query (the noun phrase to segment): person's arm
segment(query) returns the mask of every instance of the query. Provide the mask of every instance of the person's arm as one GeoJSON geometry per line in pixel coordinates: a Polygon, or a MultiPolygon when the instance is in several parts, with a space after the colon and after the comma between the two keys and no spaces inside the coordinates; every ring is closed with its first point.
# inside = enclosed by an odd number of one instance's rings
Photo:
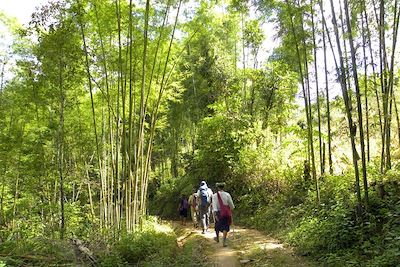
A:
{"type": "Polygon", "coordinates": [[[217,193],[215,193],[214,195],[213,193],[212,200],[212,209],[215,221],[217,222],[219,221],[218,208],[219,208],[218,199],[217,193]]]}
{"type": "Polygon", "coordinates": [[[230,194],[228,192],[227,195],[227,202],[229,206],[231,209],[232,210],[236,207],[234,206],[232,198],[230,194]]]}
{"type": "Polygon", "coordinates": [[[213,193],[212,200],[212,204],[213,202],[212,206],[213,212],[217,212],[218,210],[218,200],[217,193],[215,193],[214,195],[213,193]]]}
{"type": "Polygon", "coordinates": [[[209,196],[210,202],[210,206],[213,202],[213,193],[211,189],[209,187],[207,191],[209,196]]]}

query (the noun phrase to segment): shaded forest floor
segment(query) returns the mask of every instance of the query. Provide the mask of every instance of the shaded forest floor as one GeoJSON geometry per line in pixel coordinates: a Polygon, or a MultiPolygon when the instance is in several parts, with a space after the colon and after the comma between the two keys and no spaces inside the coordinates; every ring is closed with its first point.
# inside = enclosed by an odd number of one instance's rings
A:
{"type": "Polygon", "coordinates": [[[290,266],[307,267],[316,266],[316,264],[311,262],[308,258],[296,255],[292,248],[272,237],[253,229],[249,229],[234,225],[231,230],[228,236],[228,246],[223,248],[222,242],[217,243],[213,240],[215,233],[211,227],[209,232],[205,234],[201,234],[201,230],[193,228],[190,222],[184,226],[177,222],[171,222],[178,236],[177,241],[178,246],[184,247],[186,242],[192,242],[197,239],[197,245],[193,247],[195,251],[197,266],[229,267],[248,266],[266,266],[283,267],[290,266]],[[202,255],[201,263],[200,265],[198,257],[200,250],[202,255]]]}

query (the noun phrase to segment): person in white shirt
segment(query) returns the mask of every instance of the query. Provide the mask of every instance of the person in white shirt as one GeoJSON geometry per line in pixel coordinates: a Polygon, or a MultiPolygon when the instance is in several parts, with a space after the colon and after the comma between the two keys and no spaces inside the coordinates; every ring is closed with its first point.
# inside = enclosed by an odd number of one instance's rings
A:
{"type": "Polygon", "coordinates": [[[213,193],[211,189],[209,188],[208,187],[205,181],[201,181],[200,186],[197,192],[198,198],[198,210],[199,214],[200,224],[202,228],[202,233],[205,234],[209,228],[210,220],[209,220],[211,201],[213,193]]]}
{"type": "Polygon", "coordinates": [[[232,222],[232,215],[231,211],[235,208],[231,195],[229,193],[224,191],[225,183],[217,183],[217,193],[213,194],[212,200],[213,206],[212,204],[214,216],[216,220],[215,227],[216,237],[213,239],[217,242],[219,242],[219,232],[223,232],[223,246],[226,247],[227,245],[227,235],[230,230],[230,226],[232,222]],[[222,204],[225,208],[230,209],[230,216],[222,216],[221,212],[222,208],[220,204],[222,204]]]}

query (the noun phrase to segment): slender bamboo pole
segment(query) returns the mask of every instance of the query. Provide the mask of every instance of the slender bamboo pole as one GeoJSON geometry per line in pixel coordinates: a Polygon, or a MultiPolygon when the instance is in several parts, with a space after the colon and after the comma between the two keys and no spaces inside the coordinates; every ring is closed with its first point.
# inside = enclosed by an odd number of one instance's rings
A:
{"type": "Polygon", "coordinates": [[[357,198],[359,204],[357,210],[358,215],[362,214],[361,213],[361,195],[359,183],[358,153],[356,149],[355,141],[355,137],[356,131],[353,121],[351,112],[352,108],[352,105],[349,98],[347,90],[347,82],[345,78],[346,76],[345,67],[342,50],[341,49],[340,34],[339,36],[338,28],[333,0],[330,0],[331,7],[332,13],[332,21],[334,25],[334,30],[336,39],[336,43],[339,55],[340,63],[340,69],[338,69],[338,73],[340,78],[342,93],[345,104],[351,143],[353,164],[355,173],[355,187],[357,198]]]}
{"type": "Polygon", "coordinates": [[[364,191],[364,197],[365,205],[368,207],[369,200],[368,195],[368,185],[366,165],[365,144],[364,131],[362,109],[361,92],[359,84],[357,68],[356,54],[356,50],[354,44],[350,18],[349,11],[349,7],[348,0],[344,0],[344,7],[346,16],[347,30],[349,40],[351,56],[353,76],[353,80],[355,85],[357,103],[358,117],[358,125],[360,137],[361,149],[362,173],[363,177],[364,191]]]}

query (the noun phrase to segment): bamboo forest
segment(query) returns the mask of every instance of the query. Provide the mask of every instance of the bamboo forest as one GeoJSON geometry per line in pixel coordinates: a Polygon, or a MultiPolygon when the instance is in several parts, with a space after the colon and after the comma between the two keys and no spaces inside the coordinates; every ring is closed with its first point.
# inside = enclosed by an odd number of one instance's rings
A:
{"type": "Polygon", "coordinates": [[[400,15],[400,0],[42,0],[29,15],[29,23],[23,23],[5,10],[0,0],[0,266],[276,266],[400,266],[400,48],[398,43],[400,15]],[[202,186],[213,192],[205,196],[202,186]]]}

